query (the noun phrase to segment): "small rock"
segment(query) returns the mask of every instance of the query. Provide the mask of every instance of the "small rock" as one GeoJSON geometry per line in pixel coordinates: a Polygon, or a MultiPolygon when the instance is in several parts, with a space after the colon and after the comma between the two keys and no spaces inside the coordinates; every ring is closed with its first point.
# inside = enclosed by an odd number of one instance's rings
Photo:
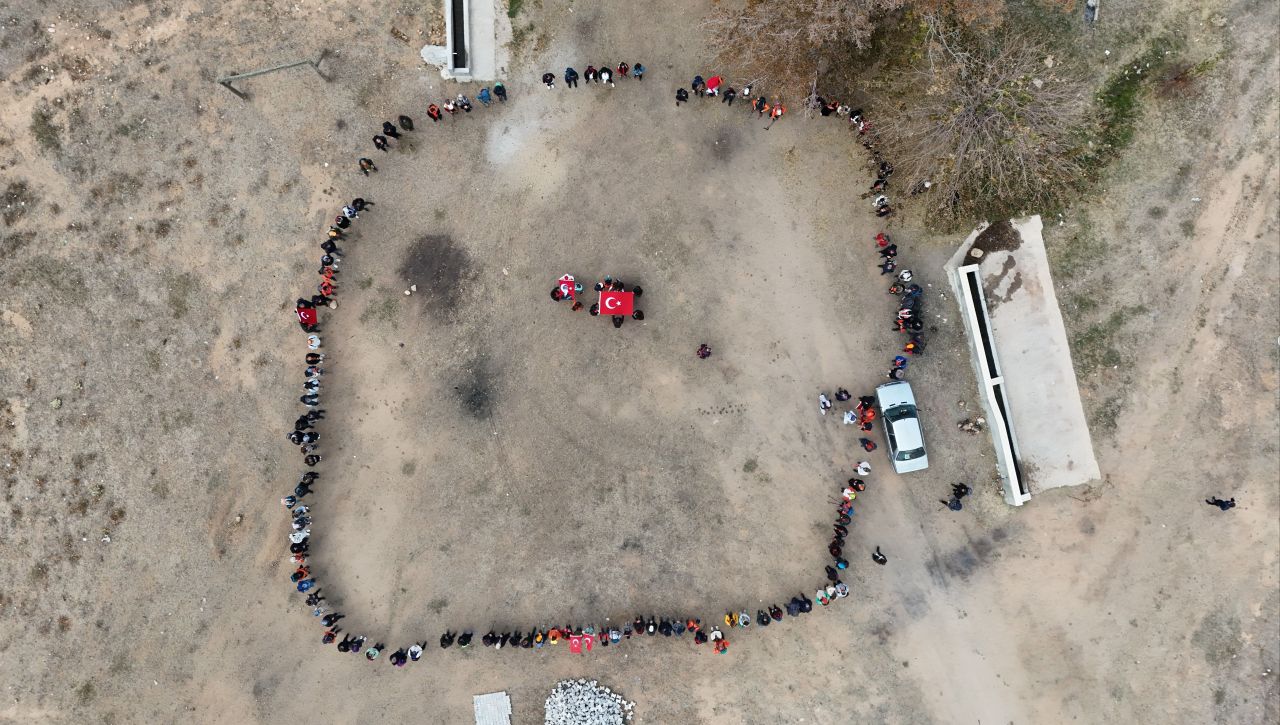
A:
{"type": "Polygon", "coordinates": [[[63,402],[60,397],[52,400],[50,404],[53,409],[58,409],[61,407],[63,402]]]}

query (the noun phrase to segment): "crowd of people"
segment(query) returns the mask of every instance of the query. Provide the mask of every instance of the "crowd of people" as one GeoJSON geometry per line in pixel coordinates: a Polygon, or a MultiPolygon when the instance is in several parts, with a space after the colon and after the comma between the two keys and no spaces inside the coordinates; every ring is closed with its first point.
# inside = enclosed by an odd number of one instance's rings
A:
{"type": "Polygon", "coordinates": [[[740,90],[734,87],[720,75],[713,75],[706,79],[701,75],[694,75],[688,89],[681,87],[675,91],[675,103],[677,108],[690,100],[691,88],[693,96],[705,99],[720,99],[720,103],[731,107],[737,99],[744,103],[750,112],[761,118],[769,117],[769,121],[766,130],[786,114],[787,109],[781,99],[770,102],[765,94],[757,93],[752,84],[744,84],[740,90]]]}
{"type": "MultiPolygon", "coordinates": [[[[578,312],[585,308],[579,297],[584,291],[584,286],[571,275],[564,275],[551,290],[550,295],[553,302],[569,302],[571,311],[578,312]]],[[[596,293],[627,292],[627,286],[623,281],[606,274],[593,288],[596,293]]],[[[621,328],[628,315],[620,314],[610,314],[611,321],[615,329],[621,328]]],[[[593,302],[588,309],[588,314],[593,317],[600,316],[601,310],[601,302],[593,302]]],[[[645,317],[643,310],[634,307],[629,314],[630,318],[637,321],[643,321],[645,317]]],[[[636,285],[629,290],[634,300],[638,300],[644,293],[642,286],[636,285]]]]}
{"type": "Polygon", "coordinates": [[[903,335],[905,340],[900,354],[895,355],[886,377],[891,380],[903,380],[908,362],[906,356],[924,355],[925,345],[923,337],[924,327],[923,289],[914,280],[914,273],[908,268],[899,268],[897,245],[885,233],[879,232],[874,239],[880,259],[879,266],[881,276],[890,274],[895,275],[886,292],[897,299],[896,311],[890,329],[903,335]]]}
{"type": "MultiPolygon", "coordinates": [[[[867,481],[872,469],[871,462],[862,459],[854,469],[855,475],[842,484],[840,498],[834,500],[836,511],[832,540],[829,544],[828,551],[833,561],[825,567],[826,578],[831,582],[825,593],[830,599],[833,588],[837,596],[844,596],[847,590],[840,578],[843,571],[848,568],[849,562],[843,557],[845,542],[854,512],[854,501],[859,494],[866,491],[867,481]]],[[[861,433],[870,434],[874,429],[876,414],[874,396],[858,396],[857,402],[841,415],[844,424],[857,424],[861,433]]],[[[836,407],[824,391],[818,397],[820,414],[825,415],[836,407]]],[[[848,403],[854,397],[846,388],[838,387],[834,396],[836,403],[848,403]]],[[[865,435],[858,440],[860,445],[867,453],[876,450],[876,444],[865,435]]],[[[881,556],[878,547],[872,558],[882,564],[877,557],[881,556]]],[[[819,595],[825,592],[819,590],[819,595]]]]}
{"type": "MultiPolygon", "coordinates": [[[[609,64],[605,64],[598,68],[593,65],[587,65],[581,76],[574,67],[566,67],[562,77],[567,88],[577,88],[580,80],[588,84],[597,83],[616,88],[615,78],[620,79],[633,78],[637,81],[642,81],[647,69],[642,63],[629,64],[625,62],[620,62],[614,67],[609,64]]],[[[557,78],[555,73],[549,71],[543,73],[541,77],[542,82],[547,89],[554,89],[557,78]]]]}
{"type": "MultiPolygon", "coordinates": [[[[813,595],[803,592],[750,613],[749,609],[727,608],[721,624],[704,625],[700,618],[680,615],[638,617],[621,625],[579,624],[491,629],[476,639],[474,630],[445,631],[436,642],[441,649],[466,649],[476,644],[490,649],[535,649],[564,643],[572,653],[620,645],[635,637],[686,638],[696,645],[710,643],[714,652],[724,654],[730,645],[725,632],[752,627],[762,628],[813,612],[815,604],[825,607],[851,593],[842,577],[850,562],[843,556],[858,494],[865,492],[872,464],[860,461],[833,501],[835,510],[824,583],[816,586],[813,595]]],[[[339,210],[322,241],[316,293],[296,299],[297,320],[307,335],[303,389],[299,401],[305,408],[285,437],[300,450],[304,470],[292,491],[280,500],[292,518],[289,540],[290,580],[322,627],[321,642],[374,661],[388,648],[382,641],[343,630],[344,613],[330,610],[308,556],[312,537],[313,507],[306,500],[320,479],[320,424],[326,417],[320,402],[326,355],[322,350],[320,310],[336,309],[341,243],[352,230],[352,224],[374,204],[359,196],[339,210]]],[[[897,248],[883,233],[876,236],[884,274],[897,272],[889,291],[900,299],[894,330],[908,334],[905,354],[922,354],[921,291],[908,270],[897,271],[897,248]]],[[[705,79],[695,75],[691,87],[697,97],[716,98],[730,106],[739,98],[761,117],[769,115],[770,125],[787,112],[785,106],[754,93],[750,84],[736,90],[718,75],[705,79]]],[[[582,79],[613,86],[618,79],[644,80],[644,65],[620,63],[615,67],[587,67],[582,79]]],[[[385,152],[415,126],[411,117],[400,115],[394,123],[387,120],[373,137],[374,148],[385,152]]],[[[874,397],[862,396],[842,415],[844,423],[858,425],[861,432],[870,434],[876,418],[874,397]]],[[[555,302],[569,302],[572,310],[581,311],[583,286],[567,274],[550,293],[555,302]]],[[[465,94],[427,106],[427,116],[438,123],[445,114],[470,113],[474,106],[465,94]]],[[[397,668],[422,658],[429,641],[416,641],[391,651],[386,659],[397,668]]],[[[820,99],[822,115],[848,115],[860,135],[871,128],[858,111],[820,99]]],[[[476,94],[482,105],[507,101],[507,89],[500,81],[476,94]]],[[[627,292],[627,284],[607,275],[593,286],[598,293],[627,292]]],[[[880,174],[872,188],[881,200],[893,167],[876,158],[880,174]]],[[[889,377],[900,380],[908,364],[905,355],[895,355],[889,377]]],[[[358,158],[359,171],[366,176],[379,170],[371,158],[358,158]]],[[[566,68],[563,78],[567,87],[576,88],[580,77],[574,68],[566,68]]],[[[696,351],[698,359],[710,358],[712,348],[703,342],[696,351]]],[[[838,388],[835,401],[843,403],[854,399],[848,390],[838,388]]],[[[824,416],[834,405],[824,393],[819,400],[824,416]]],[[[554,88],[556,76],[547,72],[541,79],[548,88],[554,88]]],[[[859,439],[865,451],[875,450],[876,444],[867,437],[859,439]]],[[[881,565],[888,560],[877,547],[871,558],[881,565]]],[[[689,90],[677,90],[677,105],[688,100],[689,90]]],[[[886,200],[875,205],[878,214],[889,208],[886,200]]],[[[624,317],[612,314],[613,325],[620,328],[624,317]]],[[[638,285],[629,290],[636,299],[644,293],[638,285]]],[[[591,316],[600,315],[599,302],[588,309],[591,316]]],[[[635,308],[630,317],[642,321],[643,312],[635,308]]],[[[875,153],[869,140],[863,145],[875,153]]]]}

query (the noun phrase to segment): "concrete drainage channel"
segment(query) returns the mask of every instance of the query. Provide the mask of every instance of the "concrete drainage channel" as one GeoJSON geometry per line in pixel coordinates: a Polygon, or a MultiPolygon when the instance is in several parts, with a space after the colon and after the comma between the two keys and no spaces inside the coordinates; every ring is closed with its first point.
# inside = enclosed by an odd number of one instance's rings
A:
{"type": "Polygon", "coordinates": [[[469,0],[446,0],[446,31],[449,63],[446,68],[452,77],[460,81],[471,80],[470,65],[468,59],[468,34],[470,22],[469,15],[469,0]]]}
{"type": "MultiPolygon", "coordinates": [[[[958,286],[964,323],[970,334],[971,343],[975,349],[975,358],[979,384],[984,396],[983,404],[992,423],[990,428],[998,464],[1004,484],[1006,502],[1019,507],[1032,497],[1019,462],[1019,454],[1012,421],[1008,416],[1009,405],[1003,389],[1004,383],[995,347],[991,335],[987,304],[982,288],[979,265],[971,264],[959,268],[957,272],[960,277],[958,286]]],[[[969,253],[980,259],[983,251],[975,249],[969,253]]]]}
{"type": "Polygon", "coordinates": [[[442,0],[445,20],[445,46],[429,45],[421,49],[421,56],[427,64],[439,67],[443,78],[461,82],[498,80],[498,52],[501,44],[498,39],[499,31],[505,36],[510,34],[505,23],[499,28],[498,0],[442,0]]]}

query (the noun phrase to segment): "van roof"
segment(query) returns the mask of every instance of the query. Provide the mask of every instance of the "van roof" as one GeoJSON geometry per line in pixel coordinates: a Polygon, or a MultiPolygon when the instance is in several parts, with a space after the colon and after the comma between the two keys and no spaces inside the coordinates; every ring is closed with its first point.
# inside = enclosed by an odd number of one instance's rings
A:
{"type": "Polygon", "coordinates": [[[923,440],[918,418],[912,417],[898,420],[892,424],[898,450],[903,451],[912,451],[923,447],[923,440]]]}

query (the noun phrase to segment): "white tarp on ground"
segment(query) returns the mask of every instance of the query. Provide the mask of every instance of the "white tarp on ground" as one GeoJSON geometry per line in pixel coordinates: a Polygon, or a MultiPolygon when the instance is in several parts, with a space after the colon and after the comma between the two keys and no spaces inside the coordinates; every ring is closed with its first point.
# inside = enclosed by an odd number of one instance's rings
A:
{"type": "Polygon", "coordinates": [[[473,701],[475,720],[476,725],[510,725],[511,706],[509,697],[505,691],[473,696],[473,701]]]}
{"type": "Polygon", "coordinates": [[[1032,493],[1055,487],[1084,484],[1100,477],[1078,388],[1065,329],[1052,280],[1039,215],[1011,222],[1015,233],[1006,241],[978,241],[986,225],[968,237],[946,267],[954,280],[957,268],[978,263],[995,347],[999,360],[1024,477],[1029,483],[1032,493]],[[975,244],[985,252],[976,260],[968,254],[975,244]]]}

